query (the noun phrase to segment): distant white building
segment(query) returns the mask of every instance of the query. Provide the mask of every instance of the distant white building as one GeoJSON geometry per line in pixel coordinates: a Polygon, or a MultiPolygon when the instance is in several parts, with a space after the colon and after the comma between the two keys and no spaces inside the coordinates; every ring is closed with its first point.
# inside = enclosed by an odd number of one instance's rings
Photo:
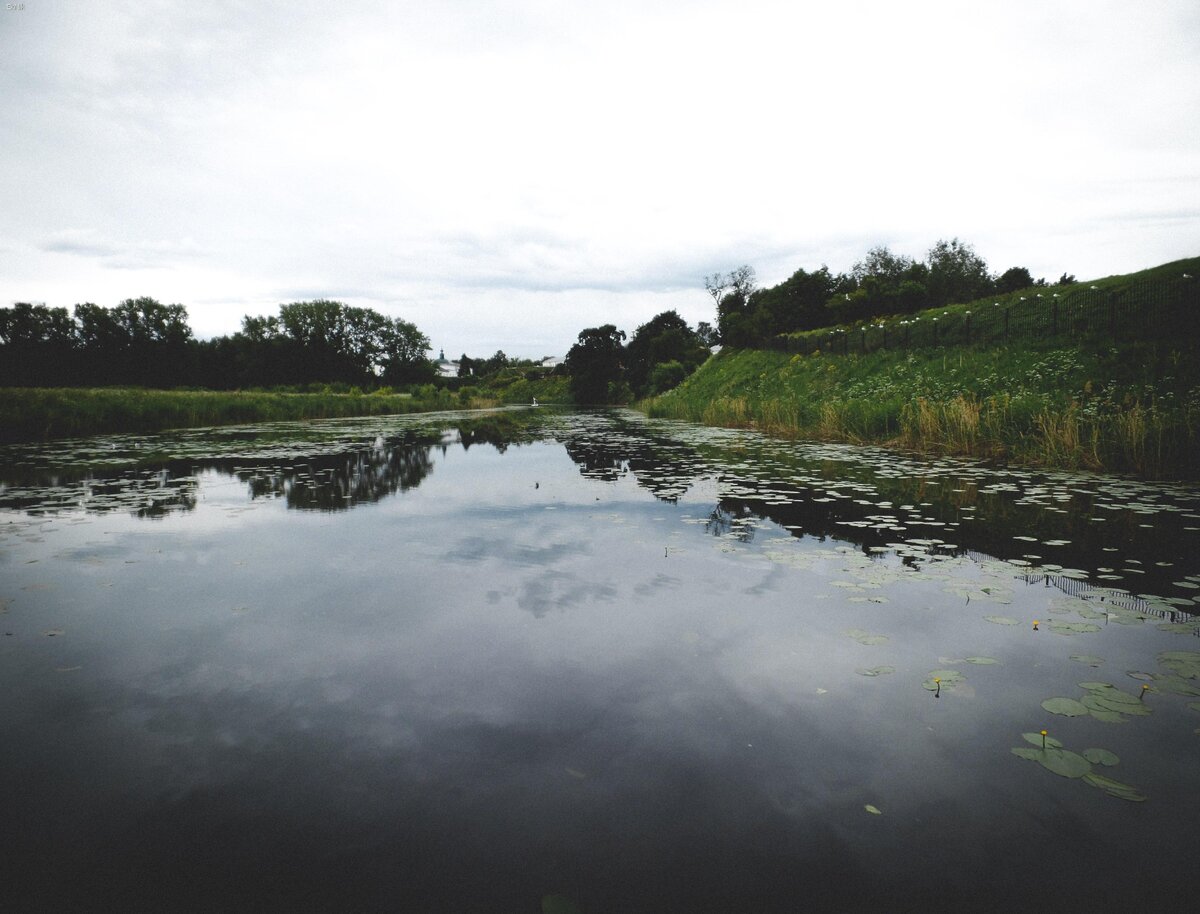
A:
{"type": "Polygon", "coordinates": [[[444,350],[439,350],[439,357],[434,361],[440,377],[447,378],[454,378],[458,377],[459,367],[460,363],[456,361],[447,360],[444,354],[444,350]]]}

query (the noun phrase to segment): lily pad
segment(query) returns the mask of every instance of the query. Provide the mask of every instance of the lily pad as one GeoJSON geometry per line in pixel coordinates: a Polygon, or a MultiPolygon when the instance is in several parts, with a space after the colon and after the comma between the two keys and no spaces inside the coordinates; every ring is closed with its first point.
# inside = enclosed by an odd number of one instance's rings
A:
{"type": "Polygon", "coordinates": [[[1019,625],[1020,621],[1006,616],[990,615],[982,617],[987,621],[997,624],[1004,625],[1019,625]]]}
{"type": "Polygon", "coordinates": [[[1100,774],[1090,773],[1084,775],[1083,780],[1090,785],[1103,790],[1110,796],[1133,802],[1144,802],[1147,798],[1133,787],[1100,774]]]}
{"type": "Polygon", "coordinates": [[[1083,777],[1091,772],[1091,764],[1081,755],[1059,747],[1048,747],[1044,750],[1040,749],[1012,748],[1011,752],[1019,757],[1037,762],[1055,774],[1072,779],[1083,777]]]}
{"type": "Polygon", "coordinates": [[[1190,651],[1167,651],[1159,654],[1157,658],[1160,664],[1166,667],[1179,676],[1186,679],[1200,679],[1200,652],[1190,651]]]}
{"type": "Polygon", "coordinates": [[[543,897],[541,906],[543,914],[582,914],[581,910],[577,904],[567,896],[561,895],[547,895],[543,897]]]}
{"type": "Polygon", "coordinates": [[[1106,766],[1111,766],[1116,765],[1119,761],[1119,757],[1110,751],[1102,748],[1090,748],[1084,750],[1082,754],[1089,762],[1106,766]]]}
{"type": "Polygon", "coordinates": [[[858,674],[867,677],[877,677],[883,675],[887,675],[895,672],[895,668],[891,666],[878,666],[871,668],[859,668],[854,671],[858,674]]]}
{"type": "Polygon", "coordinates": [[[938,691],[940,685],[941,689],[952,689],[957,683],[965,681],[965,677],[959,672],[955,670],[934,670],[929,673],[927,678],[923,683],[923,687],[930,691],[938,691]],[[940,683],[936,681],[940,679],[940,683]]]}
{"type": "Polygon", "coordinates": [[[1104,659],[1093,655],[1071,655],[1069,659],[1073,661],[1083,663],[1093,667],[1099,667],[1105,662],[1104,659]]]}
{"type": "Polygon", "coordinates": [[[873,634],[860,629],[852,629],[845,632],[846,635],[857,641],[861,644],[869,646],[881,644],[888,641],[887,636],[877,634],[873,634]]]}
{"type": "Polygon", "coordinates": [[[1078,623],[1064,622],[1057,620],[1049,620],[1043,624],[1047,627],[1046,628],[1058,634],[1069,635],[1098,632],[1101,630],[1099,626],[1091,623],[1078,623]]]}
{"type": "Polygon", "coordinates": [[[1157,689],[1175,694],[1193,697],[1200,697],[1200,686],[1188,680],[1176,675],[1165,676],[1159,675],[1154,677],[1157,689]]]}
{"type": "Polygon", "coordinates": [[[999,661],[993,658],[984,656],[974,656],[965,658],[965,662],[978,665],[990,665],[999,664],[999,661]]]}
{"type": "Polygon", "coordinates": [[[869,813],[875,815],[882,815],[882,812],[878,808],[871,804],[865,804],[864,809],[869,813]]]}
{"type": "Polygon", "coordinates": [[[1074,699],[1063,697],[1057,697],[1045,700],[1041,703],[1043,708],[1051,713],[1070,717],[1083,716],[1089,714],[1089,708],[1081,702],[1074,699]]]}
{"type": "Polygon", "coordinates": [[[1034,732],[1027,732],[1022,734],[1023,738],[1028,742],[1040,749],[1043,747],[1043,739],[1046,747],[1061,748],[1063,744],[1055,738],[1048,735],[1044,737],[1040,733],[1034,732]]]}

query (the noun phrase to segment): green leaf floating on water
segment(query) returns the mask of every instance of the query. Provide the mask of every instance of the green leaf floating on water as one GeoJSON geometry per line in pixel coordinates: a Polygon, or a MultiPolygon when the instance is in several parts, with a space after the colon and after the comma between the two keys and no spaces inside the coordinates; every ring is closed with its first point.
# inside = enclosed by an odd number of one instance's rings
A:
{"type": "Polygon", "coordinates": [[[859,629],[846,630],[845,634],[864,645],[870,646],[884,643],[888,641],[887,636],[875,634],[859,629]]]}
{"type": "Polygon", "coordinates": [[[1041,703],[1043,708],[1051,713],[1071,717],[1083,716],[1089,714],[1089,707],[1074,699],[1063,697],[1056,697],[1045,700],[1041,703]]]}
{"type": "Polygon", "coordinates": [[[568,897],[563,895],[547,895],[543,897],[541,906],[543,914],[583,914],[578,905],[568,897]]]}
{"type": "Polygon", "coordinates": [[[891,666],[878,666],[871,668],[859,668],[854,671],[858,674],[867,677],[877,677],[883,675],[887,675],[895,672],[895,668],[891,666]]]}
{"type": "Polygon", "coordinates": [[[1083,777],[1091,772],[1091,764],[1081,755],[1059,747],[1052,747],[1048,745],[1045,750],[1039,749],[1014,748],[1010,751],[1019,757],[1037,762],[1056,775],[1073,779],[1083,777]]]}
{"type": "Polygon", "coordinates": [[[1143,802],[1148,798],[1131,786],[1096,773],[1088,773],[1083,778],[1084,782],[1094,787],[1104,790],[1107,795],[1132,802],[1143,802]]]}
{"type": "Polygon", "coordinates": [[[865,804],[864,809],[869,813],[875,815],[882,815],[882,812],[878,808],[871,804],[865,804]]]}
{"type": "Polygon", "coordinates": [[[1103,658],[1092,655],[1072,655],[1068,658],[1073,661],[1083,663],[1093,667],[1098,667],[1105,662],[1103,658]]]}
{"type": "Polygon", "coordinates": [[[1081,702],[1095,718],[1105,722],[1120,723],[1126,719],[1123,715],[1136,716],[1146,716],[1152,713],[1152,709],[1138,696],[1123,692],[1109,683],[1097,682],[1083,682],[1078,684],[1087,691],[1081,702]]]}
{"type": "Polygon", "coordinates": [[[1063,622],[1056,620],[1050,620],[1042,624],[1048,629],[1058,634],[1069,635],[1099,632],[1100,627],[1091,623],[1077,623],[1063,622]]]}
{"type": "Polygon", "coordinates": [[[1200,652],[1190,651],[1168,651],[1160,653],[1157,657],[1159,663],[1167,668],[1177,675],[1185,679],[1200,679],[1200,652]]]}
{"type": "Polygon", "coordinates": [[[1044,738],[1046,747],[1061,748],[1063,744],[1058,740],[1048,735],[1044,737],[1039,733],[1033,732],[1022,733],[1023,738],[1028,742],[1040,749],[1042,748],[1044,738]]]}
{"type": "Polygon", "coordinates": [[[1119,757],[1110,751],[1102,748],[1090,748],[1084,750],[1082,754],[1089,762],[1106,766],[1115,766],[1119,761],[1119,757]]]}
{"type": "Polygon", "coordinates": [[[1007,616],[989,615],[982,617],[987,621],[997,624],[1004,625],[1019,625],[1020,621],[1007,616]]]}
{"type": "Polygon", "coordinates": [[[1157,674],[1153,678],[1156,683],[1156,688],[1160,690],[1191,697],[1200,697],[1200,685],[1192,682],[1177,675],[1167,675],[1157,674]]]}
{"type": "Polygon", "coordinates": [[[934,680],[940,678],[940,685],[941,689],[952,689],[957,683],[965,681],[965,677],[959,672],[955,670],[934,670],[929,673],[927,678],[923,683],[923,687],[930,691],[939,691],[939,683],[934,680]]]}
{"type": "Polygon", "coordinates": [[[984,656],[974,656],[965,658],[965,662],[978,665],[988,665],[999,664],[999,661],[993,658],[984,656]]]}

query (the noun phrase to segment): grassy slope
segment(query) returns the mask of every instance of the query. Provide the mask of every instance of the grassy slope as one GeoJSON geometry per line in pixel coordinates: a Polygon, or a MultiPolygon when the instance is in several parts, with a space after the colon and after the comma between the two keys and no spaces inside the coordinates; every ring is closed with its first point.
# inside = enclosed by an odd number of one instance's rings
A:
{"type": "Polygon", "coordinates": [[[1127,470],[1150,476],[1196,476],[1200,437],[1200,348],[1195,337],[1160,341],[1090,340],[1026,340],[1000,347],[969,347],[805,356],[755,350],[722,352],[674,391],[638,404],[652,416],[680,418],[717,425],[754,426],[775,434],[855,442],[879,442],[930,452],[983,456],[1057,467],[1127,470]]]}

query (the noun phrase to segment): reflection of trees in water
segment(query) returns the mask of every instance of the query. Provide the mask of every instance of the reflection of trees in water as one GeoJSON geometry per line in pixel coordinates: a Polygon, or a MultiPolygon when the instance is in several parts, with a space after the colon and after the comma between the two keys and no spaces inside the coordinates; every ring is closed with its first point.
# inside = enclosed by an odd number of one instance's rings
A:
{"type": "Polygon", "coordinates": [[[332,456],[320,456],[287,466],[239,467],[238,477],[247,481],[251,498],[284,497],[289,508],[305,510],[340,511],[364,503],[376,502],[394,494],[414,488],[433,471],[432,444],[405,444],[378,447],[332,456]]]}
{"type": "Polygon", "coordinates": [[[339,511],[414,488],[433,470],[433,448],[492,446],[502,453],[512,444],[526,443],[538,437],[528,416],[518,413],[501,413],[463,418],[451,425],[408,428],[400,434],[349,447],[343,442],[320,452],[320,444],[305,440],[290,442],[275,431],[217,430],[194,457],[166,460],[149,469],[111,470],[101,479],[82,461],[93,457],[112,461],[112,450],[74,456],[82,462],[64,466],[47,461],[39,465],[30,461],[4,468],[0,486],[0,507],[39,516],[84,510],[88,513],[127,512],[142,518],[162,517],[173,512],[194,510],[198,500],[198,474],[209,470],[245,481],[252,499],[283,498],[288,507],[304,510],[339,511]],[[206,455],[202,450],[206,445],[216,450],[232,443],[241,454],[206,455]],[[263,456],[244,456],[257,448],[263,456]]]}
{"type": "Polygon", "coordinates": [[[730,536],[744,543],[749,543],[753,541],[755,534],[755,520],[757,516],[753,514],[748,507],[742,506],[741,509],[725,507],[720,502],[711,512],[705,524],[706,531],[716,537],[730,536]]]}
{"type": "Polygon", "coordinates": [[[174,476],[166,469],[153,472],[127,473],[111,478],[63,481],[51,486],[13,487],[0,490],[0,508],[20,511],[35,516],[54,515],[82,510],[91,514],[127,512],[141,518],[162,518],[173,512],[194,510],[198,496],[198,481],[191,475],[174,476]]]}
{"type": "Polygon", "coordinates": [[[583,477],[608,482],[615,482],[631,472],[639,486],[648,490],[659,500],[675,503],[692,485],[696,474],[695,469],[689,466],[689,451],[676,444],[656,441],[642,434],[636,437],[598,431],[590,434],[586,432],[573,435],[563,442],[567,453],[578,466],[583,477]]]}

